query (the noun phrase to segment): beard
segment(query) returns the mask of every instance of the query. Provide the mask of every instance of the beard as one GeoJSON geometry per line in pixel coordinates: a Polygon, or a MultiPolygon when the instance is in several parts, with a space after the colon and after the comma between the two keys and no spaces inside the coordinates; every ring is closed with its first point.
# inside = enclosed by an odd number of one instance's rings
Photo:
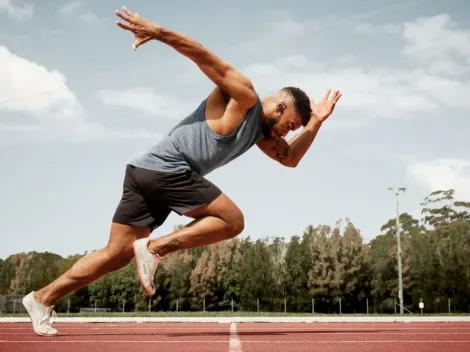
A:
{"type": "Polygon", "coordinates": [[[267,137],[271,137],[272,135],[273,128],[278,124],[278,118],[272,117],[273,116],[269,117],[266,117],[266,118],[261,127],[261,130],[264,136],[267,137]]]}

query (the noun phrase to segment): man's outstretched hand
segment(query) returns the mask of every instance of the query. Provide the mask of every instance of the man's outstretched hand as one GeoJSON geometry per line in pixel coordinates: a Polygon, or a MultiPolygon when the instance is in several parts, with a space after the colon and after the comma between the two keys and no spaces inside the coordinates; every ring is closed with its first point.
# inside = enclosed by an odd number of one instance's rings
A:
{"type": "Polygon", "coordinates": [[[160,27],[148,20],[143,18],[137,13],[133,13],[123,6],[123,14],[116,9],[115,14],[122,19],[128,23],[123,23],[119,21],[116,21],[116,24],[123,29],[131,31],[135,35],[135,40],[131,48],[135,51],[138,47],[155,38],[156,34],[157,34],[160,27]]]}
{"type": "Polygon", "coordinates": [[[339,99],[341,98],[342,94],[340,91],[335,91],[331,95],[331,89],[328,89],[325,93],[323,97],[320,101],[316,103],[311,98],[310,104],[311,102],[311,107],[313,115],[315,115],[320,122],[325,121],[332,113],[339,99]]]}

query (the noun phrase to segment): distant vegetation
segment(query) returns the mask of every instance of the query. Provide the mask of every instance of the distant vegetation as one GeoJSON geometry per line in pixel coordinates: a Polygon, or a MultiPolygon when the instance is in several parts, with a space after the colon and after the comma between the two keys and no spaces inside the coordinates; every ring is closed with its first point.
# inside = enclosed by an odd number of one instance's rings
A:
{"type": "MultiPolygon", "coordinates": [[[[270,238],[253,241],[250,237],[233,239],[208,247],[178,252],[167,256],[159,270],[156,279],[157,291],[150,304],[151,311],[174,311],[178,307],[178,311],[225,310],[233,310],[264,311],[312,312],[312,298],[317,313],[337,313],[340,300],[342,313],[365,313],[367,300],[370,313],[393,313],[398,299],[397,253],[395,219],[390,219],[382,226],[381,231],[370,243],[365,243],[359,231],[350,220],[338,221],[334,227],[324,225],[307,227],[301,236],[293,236],[288,242],[281,238],[270,238]]],[[[405,308],[419,313],[418,302],[423,298],[426,313],[447,313],[450,298],[452,312],[470,312],[470,202],[455,201],[453,189],[431,193],[422,203],[422,219],[416,219],[405,213],[400,215],[405,308]]],[[[66,311],[69,298],[71,311],[76,311],[81,307],[98,307],[121,311],[148,310],[149,300],[143,295],[135,275],[135,262],[127,267],[113,273],[63,299],[58,305],[58,311],[66,311]]],[[[0,295],[23,295],[50,282],[74,264],[82,255],[75,255],[64,258],[55,254],[31,252],[12,255],[4,261],[0,259],[0,295]]]]}

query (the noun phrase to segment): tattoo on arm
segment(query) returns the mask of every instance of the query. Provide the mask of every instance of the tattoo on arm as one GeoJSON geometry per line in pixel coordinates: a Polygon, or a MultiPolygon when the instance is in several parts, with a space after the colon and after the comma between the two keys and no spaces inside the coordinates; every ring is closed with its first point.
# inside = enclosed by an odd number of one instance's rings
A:
{"type": "Polygon", "coordinates": [[[276,156],[279,160],[284,160],[286,159],[288,155],[289,147],[287,143],[284,140],[280,139],[276,139],[275,145],[271,150],[275,152],[276,156]]]}

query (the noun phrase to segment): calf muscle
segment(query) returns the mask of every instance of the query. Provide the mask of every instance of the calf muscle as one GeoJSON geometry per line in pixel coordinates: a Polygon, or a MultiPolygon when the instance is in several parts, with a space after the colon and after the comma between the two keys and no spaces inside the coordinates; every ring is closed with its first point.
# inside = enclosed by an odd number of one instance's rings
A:
{"type": "Polygon", "coordinates": [[[36,292],[35,296],[38,302],[46,306],[50,306],[68,294],[78,289],[95,281],[106,274],[119,269],[129,264],[133,257],[132,243],[137,239],[147,237],[150,233],[150,229],[140,228],[112,223],[110,239],[106,247],[88,254],[75,263],[71,268],[57,279],[45,287],[36,292]]]}
{"type": "Polygon", "coordinates": [[[149,241],[149,249],[160,256],[166,255],[177,250],[200,247],[212,244],[235,237],[243,231],[244,225],[243,215],[236,205],[224,194],[209,204],[189,212],[185,215],[196,219],[184,227],[183,227],[166,236],[149,241]]]}
{"type": "Polygon", "coordinates": [[[150,241],[149,245],[149,249],[160,256],[163,256],[175,251],[180,250],[200,247],[212,244],[234,237],[236,234],[230,226],[223,220],[219,218],[211,216],[197,219],[186,226],[166,236],[156,239],[150,241]]]}

